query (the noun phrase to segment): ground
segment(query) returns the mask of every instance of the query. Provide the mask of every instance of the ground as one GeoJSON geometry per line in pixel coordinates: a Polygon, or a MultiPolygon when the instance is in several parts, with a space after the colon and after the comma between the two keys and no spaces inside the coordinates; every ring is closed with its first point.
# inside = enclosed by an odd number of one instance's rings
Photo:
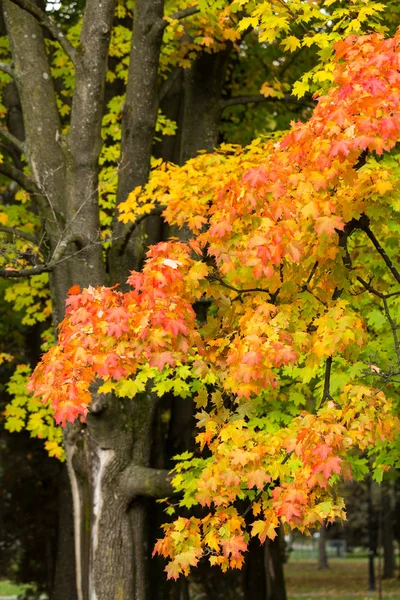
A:
{"type": "MultiPolygon", "coordinates": [[[[368,563],[366,558],[330,559],[330,569],[323,571],[317,571],[315,559],[307,559],[299,560],[292,557],[285,566],[285,574],[289,600],[400,600],[400,579],[382,580],[382,594],[368,592],[368,563]]],[[[0,582],[0,596],[12,596],[21,592],[21,587],[14,586],[7,582],[0,582]]],[[[378,591],[380,578],[379,573],[382,567],[379,563],[379,559],[376,559],[376,582],[378,591]]]]}
{"type": "Polygon", "coordinates": [[[285,575],[289,600],[351,600],[355,599],[370,600],[400,600],[400,579],[382,580],[382,594],[379,596],[379,573],[383,566],[379,564],[379,559],[375,559],[376,579],[377,592],[368,592],[368,562],[366,558],[349,558],[345,559],[330,559],[330,569],[319,572],[316,567],[316,561],[308,559],[299,561],[290,559],[285,566],[285,575]]]}

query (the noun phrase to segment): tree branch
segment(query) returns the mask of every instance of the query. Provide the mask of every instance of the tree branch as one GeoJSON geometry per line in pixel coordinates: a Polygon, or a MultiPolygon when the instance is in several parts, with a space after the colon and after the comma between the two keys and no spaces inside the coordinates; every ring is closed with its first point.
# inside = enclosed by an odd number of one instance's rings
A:
{"type": "Polygon", "coordinates": [[[0,165],[0,172],[4,175],[18,183],[24,190],[31,194],[42,194],[39,188],[33,180],[21,171],[10,164],[11,163],[3,162],[0,165]]]}
{"type": "Polygon", "coordinates": [[[36,244],[37,242],[36,238],[28,233],[15,229],[11,227],[8,227],[4,225],[0,225],[0,232],[6,233],[26,240],[36,244]]]}
{"type": "Polygon", "coordinates": [[[25,152],[25,147],[23,142],[17,138],[11,133],[6,129],[4,127],[0,126],[0,135],[1,135],[6,139],[14,146],[23,153],[25,152]]]}
{"type": "Polygon", "coordinates": [[[374,295],[380,298],[383,302],[385,315],[389,323],[392,333],[396,353],[398,362],[400,365],[400,343],[397,332],[397,325],[391,315],[387,301],[387,298],[397,294],[397,293],[386,295],[380,292],[374,288],[361,277],[357,275],[357,279],[364,287],[364,288],[374,295]]]}
{"type": "Polygon", "coordinates": [[[384,261],[388,267],[394,277],[399,284],[400,282],[400,273],[395,266],[389,257],[386,252],[377,239],[372,231],[369,226],[369,218],[364,214],[359,221],[361,229],[365,232],[384,261]]]}
{"type": "Polygon", "coordinates": [[[228,107],[241,104],[257,103],[270,102],[281,102],[281,101],[293,104],[304,106],[313,106],[309,102],[297,100],[294,96],[286,95],[282,98],[272,97],[267,97],[261,94],[255,95],[246,95],[229,98],[221,101],[221,111],[228,107]]]}
{"type": "Polygon", "coordinates": [[[216,281],[222,285],[222,286],[235,292],[240,295],[243,294],[253,292],[260,292],[267,293],[271,295],[271,293],[269,290],[261,288],[254,288],[242,289],[236,288],[225,282],[222,278],[210,276],[210,280],[212,281],[216,281]]]}
{"type": "Polygon", "coordinates": [[[200,9],[195,6],[193,7],[189,7],[185,9],[180,10],[166,17],[154,24],[153,29],[160,31],[164,30],[169,24],[171,20],[180,20],[188,17],[200,12],[200,9]]]}
{"type": "Polygon", "coordinates": [[[324,386],[323,395],[321,400],[321,404],[322,404],[327,400],[333,400],[333,399],[330,392],[330,383],[332,364],[333,360],[331,356],[326,359],[325,366],[325,373],[324,386]]]}
{"type": "Polygon", "coordinates": [[[10,65],[2,62],[0,62],[0,70],[7,74],[11,77],[16,81],[17,80],[17,76],[15,72],[10,65]]]}
{"type": "Polygon", "coordinates": [[[19,270],[15,269],[0,269],[0,276],[9,279],[21,279],[46,272],[50,272],[54,265],[48,264],[44,264],[38,265],[34,267],[19,270]]]}
{"type": "Polygon", "coordinates": [[[12,267],[3,269],[0,269],[0,277],[16,279],[25,278],[38,274],[51,271],[59,264],[75,257],[92,246],[108,242],[109,240],[103,240],[96,242],[92,242],[84,243],[88,241],[86,237],[80,234],[72,233],[60,241],[55,250],[51,258],[48,262],[39,264],[34,267],[23,269],[16,269],[12,267]],[[75,252],[66,256],[65,255],[67,248],[70,243],[76,243],[81,247],[75,252]]]}
{"type": "Polygon", "coordinates": [[[75,47],[70,42],[57,23],[53,21],[50,17],[33,2],[30,0],[10,0],[15,4],[30,14],[43,26],[44,26],[59,43],[66,53],[69,58],[71,59],[75,66],[80,62],[79,56],[75,47]]]}
{"type": "Polygon", "coordinates": [[[163,82],[160,88],[159,95],[159,102],[161,102],[167,94],[175,81],[176,81],[179,76],[181,72],[181,67],[177,67],[173,69],[168,78],[163,82]]]}
{"type": "Polygon", "coordinates": [[[167,470],[156,469],[135,465],[127,468],[121,475],[120,480],[120,484],[127,499],[129,501],[138,496],[142,496],[154,498],[164,498],[172,495],[174,490],[170,480],[170,476],[167,470]]]}

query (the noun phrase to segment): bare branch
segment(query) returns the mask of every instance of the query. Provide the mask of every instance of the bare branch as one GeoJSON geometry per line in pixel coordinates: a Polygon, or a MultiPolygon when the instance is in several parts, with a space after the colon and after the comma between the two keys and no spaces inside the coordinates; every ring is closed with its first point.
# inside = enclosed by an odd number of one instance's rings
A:
{"type": "Polygon", "coordinates": [[[6,139],[14,146],[23,153],[25,152],[25,147],[23,142],[17,138],[11,133],[6,129],[4,127],[0,126],[0,135],[1,135],[6,139]]]}
{"type": "Polygon", "coordinates": [[[15,72],[10,65],[2,62],[0,62],[0,70],[7,74],[15,80],[17,80],[17,76],[15,72]]]}
{"type": "Polygon", "coordinates": [[[393,263],[380,243],[377,239],[372,231],[369,226],[369,219],[366,215],[362,215],[362,216],[359,220],[359,227],[365,232],[384,261],[387,266],[398,283],[400,283],[400,273],[393,263]]]}
{"type": "Polygon", "coordinates": [[[36,244],[37,242],[36,238],[32,235],[28,233],[15,229],[11,227],[8,227],[4,225],[0,225],[0,232],[1,232],[13,235],[13,236],[21,238],[36,244]]]}
{"type": "Polygon", "coordinates": [[[113,240],[122,240],[119,248],[119,252],[123,253],[125,249],[129,242],[130,238],[137,226],[149,217],[154,216],[161,216],[166,206],[161,206],[159,205],[150,212],[139,217],[133,222],[126,224],[123,231],[122,231],[121,235],[113,237],[113,240]]]}
{"type": "Polygon", "coordinates": [[[332,364],[333,360],[331,355],[330,357],[328,357],[325,363],[325,371],[324,388],[321,403],[322,404],[327,400],[333,400],[330,390],[330,383],[332,364]]]}
{"type": "Polygon", "coordinates": [[[102,245],[110,241],[109,239],[86,243],[82,235],[78,234],[72,234],[60,242],[49,262],[39,264],[34,267],[21,269],[11,268],[0,269],[0,277],[16,279],[26,278],[38,274],[51,271],[59,264],[75,257],[91,247],[98,245],[102,245]],[[65,255],[68,245],[75,242],[76,243],[80,243],[81,247],[75,252],[71,254],[65,255]]]}
{"type": "Polygon", "coordinates": [[[80,62],[79,56],[75,47],[70,42],[57,23],[53,20],[31,0],[10,0],[15,4],[30,14],[43,26],[44,26],[59,43],[66,53],[69,58],[71,59],[75,66],[80,62]]]}
{"type": "Polygon", "coordinates": [[[21,171],[9,163],[3,161],[0,165],[0,172],[4,175],[18,183],[21,187],[29,193],[34,194],[41,194],[40,190],[32,179],[21,171]]]}
{"type": "Polygon", "coordinates": [[[225,282],[222,278],[210,276],[210,281],[216,281],[222,285],[222,286],[235,292],[240,295],[243,294],[253,292],[258,292],[267,293],[271,295],[271,293],[269,290],[261,288],[250,288],[244,289],[236,288],[225,282]]]}
{"type": "Polygon", "coordinates": [[[159,31],[164,30],[169,24],[170,20],[180,20],[188,17],[200,12],[200,9],[195,6],[184,9],[180,10],[166,17],[154,24],[153,29],[159,31]]]}
{"type": "Polygon", "coordinates": [[[28,278],[28,277],[46,272],[50,272],[54,265],[48,264],[43,264],[33,267],[19,270],[15,269],[0,269],[0,276],[9,279],[19,279],[28,278]]]}
{"type": "Polygon", "coordinates": [[[382,300],[384,308],[385,315],[389,323],[392,333],[394,344],[399,365],[400,363],[400,343],[397,332],[397,325],[392,316],[387,302],[387,298],[398,294],[395,293],[386,295],[373,288],[370,283],[367,283],[364,279],[357,275],[357,280],[363,285],[365,289],[382,300]]]}
{"type": "Polygon", "coordinates": [[[221,110],[223,110],[230,106],[238,105],[243,104],[258,103],[273,102],[281,102],[295,104],[300,106],[304,106],[311,107],[315,105],[307,101],[300,101],[293,96],[289,95],[285,95],[283,98],[271,97],[267,97],[261,94],[255,95],[246,95],[229,98],[221,101],[221,110]]]}

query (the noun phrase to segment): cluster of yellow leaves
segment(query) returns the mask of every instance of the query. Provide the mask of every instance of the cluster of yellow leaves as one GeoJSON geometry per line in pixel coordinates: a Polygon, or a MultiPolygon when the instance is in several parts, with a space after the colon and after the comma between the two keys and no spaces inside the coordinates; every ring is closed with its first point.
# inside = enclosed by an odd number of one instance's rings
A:
{"type": "Polygon", "coordinates": [[[249,498],[252,503],[253,522],[250,535],[259,537],[261,543],[276,537],[279,524],[298,528],[304,532],[327,519],[333,521],[336,517],[345,518],[343,498],[332,496],[331,486],[339,474],[346,478],[351,476],[351,465],[343,458],[350,450],[358,447],[362,449],[375,444],[377,440],[394,436],[391,422],[391,407],[384,395],[364,386],[349,386],[344,389],[339,399],[340,405],[330,401],[315,414],[303,413],[292,421],[289,426],[269,432],[240,419],[223,421],[217,411],[203,419],[202,424],[207,429],[213,420],[212,437],[208,442],[212,457],[205,460],[202,469],[198,469],[200,459],[192,458],[190,453],[180,457],[173,483],[176,489],[182,494],[181,505],[187,507],[197,504],[213,509],[203,518],[179,519],[164,526],[165,537],[158,541],[155,550],[170,560],[166,570],[169,577],[177,577],[181,571],[187,574],[189,566],[195,566],[201,556],[208,556],[211,565],[219,564],[225,571],[227,567],[241,567],[249,538],[244,519],[232,505],[237,499],[249,498]],[[195,560],[182,566],[181,551],[190,551],[195,560]],[[198,475],[192,476],[197,467],[198,475]],[[257,496],[252,491],[256,487],[257,496]]]}
{"type": "Polygon", "coordinates": [[[315,67],[306,73],[302,77],[293,87],[293,93],[300,97],[317,86],[317,90],[323,84],[333,82],[334,63],[329,60],[335,43],[349,35],[359,35],[371,30],[378,31],[385,31],[385,27],[380,22],[381,14],[385,7],[382,3],[371,0],[358,0],[334,2],[330,0],[321,0],[311,3],[303,2],[299,0],[290,0],[283,2],[279,0],[270,0],[254,3],[247,0],[235,0],[232,10],[243,10],[249,13],[239,21],[239,31],[245,31],[251,28],[257,32],[260,42],[271,44],[280,41],[285,52],[294,52],[299,49],[314,46],[318,47],[318,54],[321,59],[315,67]]]}
{"type": "Polygon", "coordinates": [[[27,365],[18,365],[14,373],[7,384],[7,391],[13,398],[6,408],[4,413],[5,419],[5,428],[12,432],[15,431],[19,432],[23,429],[29,431],[32,437],[36,437],[45,441],[44,445],[50,456],[54,457],[62,461],[66,460],[65,459],[62,436],[62,429],[55,424],[54,419],[54,412],[48,405],[45,405],[39,400],[27,392],[27,385],[31,372],[31,368],[27,365]]]}
{"type": "Polygon", "coordinates": [[[161,73],[166,74],[174,67],[188,68],[200,52],[214,53],[224,49],[229,42],[235,42],[241,37],[237,29],[237,20],[232,8],[226,0],[214,2],[189,2],[185,0],[175,0],[166,4],[166,14],[165,18],[169,24],[164,33],[160,67],[161,73]],[[171,18],[173,14],[183,9],[189,8],[198,6],[199,12],[182,21],[171,18]]]}

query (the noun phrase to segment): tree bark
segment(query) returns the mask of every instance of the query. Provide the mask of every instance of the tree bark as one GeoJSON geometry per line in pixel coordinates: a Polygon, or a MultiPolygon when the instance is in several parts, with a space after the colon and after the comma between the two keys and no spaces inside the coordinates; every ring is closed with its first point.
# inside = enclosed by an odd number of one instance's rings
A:
{"type": "Polygon", "coordinates": [[[321,527],[319,531],[318,546],[318,570],[324,570],[329,568],[326,547],[326,532],[327,534],[326,526],[325,522],[321,527]]]}
{"type": "Polygon", "coordinates": [[[229,55],[233,46],[228,43],[226,48],[215,54],[202,53],[194,62],[190,69],[184,71],[184,98],[183,125],[181,137],[180,164],[184,164],[189,159],[195,156],[199,150],[206,150],[212,153],[218,142],[218,136],[221,105],[221,98],[229,55]]]}
{"type": "MultiPolygon", "coordinates": [[[[137,0],[135,7],[132,37],[131,58],[129,67],[127,87],[122,119],[121,159],[120,161],[117,196],[117,206],[126,199],[134,188],[147,182],[150,169],[150,161],[159,105],[158,88],[158,71],[163,31],[158,25],[163,21],[164,0],[137,0]]],[[[113,282],[124,283],[131,269],[140,269],[144,256],[146,245],[146,224],[144,220],[136,229],[132,224],[124,225],[115,218],[113,226],[113,235],[115,239],[110,256],[110,266],[113,282]]]]}
{"type": "Polygon", "coordinates": [[[395,567],[394,532],[394,523],[393,500],[389,483],[385,482],[382,485],[382,502],[381,506],[382,514],[382,543],[384,556],[383,573],[383,578],[393,578],[395,575],[395,567]]]}
{"type": "Polygon", "coordinates": [[[283,557],[281,531],[273,541],[268,540],[265,547],[265,565],[267,577],[267,589],[266,600],[287,600],[286,590],[284,577],[283,564],[283,557]]]}
{"type": "Polygon", "coordinates": [[[60,473],[59,492],[59,510],[58,517],[59,521],[57,547],[57,553],[52,595],[51,596],[53,600],[77,600],[75,562],[74,543],[73,510],[71,490],[66,466],[63,466],[60,473]]]}

